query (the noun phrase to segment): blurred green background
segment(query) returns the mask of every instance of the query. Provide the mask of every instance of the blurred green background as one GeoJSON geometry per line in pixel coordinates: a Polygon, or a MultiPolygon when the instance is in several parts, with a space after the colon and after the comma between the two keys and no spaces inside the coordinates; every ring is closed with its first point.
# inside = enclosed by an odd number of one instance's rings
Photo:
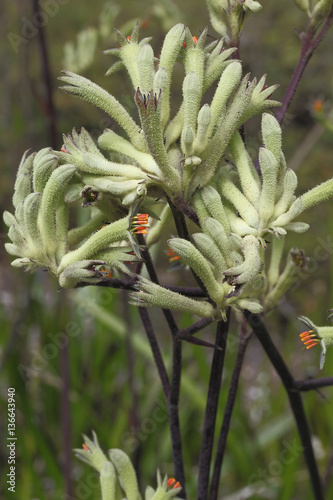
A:
{"type": "MultiPolygon", "coordinates": [[[[155,485],[156,468],[172,475],[171,452],[166,410],[159,382],[136,310],[128,306],[126,292],[92,287],[72,292],[58,292],[56,283],[44,272],[29,276],[10,267],[10,259],[1,245],[0,302],[1,312],[0,362],[1,418],[0,423],[2,472],[7,470],[6,419],[8,386],[16,389],[16,496],[7,491],[5,474],[0,475],[5,498],[56,500],[64,498],[69,466],[71,470],[71,499],[100,499],[96,475],[68,453],[70,448],[81,447],[82,433],[89,434],[94,428],[104,449],[120,447],[130,455],[138,471],[141,485],[155,485]],[[61,333],[69,322],[72,327],[70,340],[61,333]]],[[[43,10],[56,114],[57,146],[62,144],[61,134],[84,125],[95,137],[109,124],[102,112],[58,90],[57,77],[62,69],[78,71],[106,88],[129,108],[133,107],[131,89],[123,74],[103,76],[114,60],[101,54],[102,50],[118,46],[112,28],[117,27],[128,35],[138,19],[142,27],[142,36],[153,36],[152,44],[157,55],[165,33],[174,23],[185,22],[196,35],[210,22],[203,0],[175,2],[170,0],[114,1],[96,0],[92,3],[76,0],[40,1],[43,10]],[[85,68],[78,70],[77,35],[88,28],[91,38],[98,31],[92,62],[85,68]]],[[[221,480],[220,498],[231,500],[255,498],[287,500],[312,499],[308,476],[302,455],[295,446],[296,433],[285,392],[254,337],[250,342],[242,372],[221,480]],[[291,447],[288,464],[282,461],[283,452],[291,447]]],[[[0,5],[1,55],[0,107],[1,211],[10,210],[14,179],[21,156],[26,149],[38,150],[51,144],[45,85],[38,36],[27,37],[33,17],[32,2],[3,0],[0,5]]],[[[297,244],[311,257],[310,270],[301,276],[299,285],[266,320],[267,326],[293,374],[298,378],[318,376],[319,350],[301,351],[296,318],[302,313],[318,324],[325,324],[327,311],[333,304],[331,289],[332,259],[319,257],[333,238],[333,206],[331,202],[315,209],[304,219],[312,225],[310,233],[288,237],[287,248],[297,244]]],[[[299,193],[331,177],[333,172],[332,136],[317,125],[312,112],[313,100],[322,99],[327,107],[331,107],[333,67],[332,53],[333,29],[310,62],[287,117],[284,133],[284,149],[288,163],[298,169],[299,193]]],[[[282,99],[297,60],[300,44],[296,32],[304,29],[306,19],[289,0],[262,0],[263,11],[246,19],[241,46],[244,71],[258,77],[267,72],[267,84],[281,84],[273,98],[282,99]]],[[[184,349],[184,369],[180,413],[189,498],[195,497],[201,429],[212,352],[186,343],[184,349]]],[[[333,485],[329,481],[333,463],[332,388],[303,394],[321,473],[327,487],[327,498],[333,498],[333,485]]],[[[237,348],[238,324],[233,320],[220,402],[219,428],[237,348]]],[[[155,251],[162,283],[193,284],[184,272],[167,273],[168,260],[163,247],[155,251]]],[[[170,360],[171,343],[166,324],[157,311],[151,313],[167,364],[170,360]]],[[[260,145],[259,120],[252,120],[247,129],[249,146],[255,152],[260,145]]],[[[333,353],[329,352],[323,375],[332,376],[333,353]]],[[[180,326],[190,325],[191,318],[177,315],[180,326]]],[[[208,327],[202,337],[213,342],[214,332],[208,327]]],[[[5,230],[2,226],[1,241],[6,242],[5,230]]],[[[181,91],[175,89],[175,99],[180,99],[181,91]]],[[[217,34],[210,27],[209,33],[213,38],[217,34]]]]}

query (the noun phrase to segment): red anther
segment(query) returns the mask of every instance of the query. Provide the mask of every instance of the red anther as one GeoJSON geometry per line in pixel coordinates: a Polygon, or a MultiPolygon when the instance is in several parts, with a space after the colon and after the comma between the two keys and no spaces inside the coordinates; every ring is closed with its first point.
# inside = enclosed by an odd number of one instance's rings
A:
{"type": "Polygon", "coordinates": [[[82,445],[83,449],[90,452],[90,450],[86,444],[84,442],[82,445]]]}
{"type": "Polygon", "coordinates": [[[133,217],[131,231],[135,234],[147,234],[147,228],[149,227],[148,214],[137,214],[137,215],[133,217]]]}
{"type": "Polygon", "coordinates": [[[305,345],[316,343],[317,343],[320,341],[317,339],[310,338],[312,339],[305,341],[303,341],[305,345]]]}
{"type": "Polygon", "coordinates": [[[170,488],[171,487],[176,483],[176,479],[174,478],[169,478],[167,482],[167,484],[170,488]]]}
{"type": "Polygon", "coordinates": [[[317,345],[318,344],[318,340],[317,342],[315,342],[311,344],[306,346],[306,349],[309,349],[317,345]]]}
{"type": "Polygon", "coordinates": [[[69,153],[69,151],[63,146],[62,145],[61,151],[65,153],[69,153]]]}
{"type": "Polygon", "coordinates": [[[131,37],[129,36],[127,36],[127,41],[130,42],[131,37]]]}
{"type": "Polygon", "coordinates": [[[181,487],[181,486],[180,482],[177,481],[173,486],[172,488],[175,489],[181,487]]]}
{"type": "Polygon", "coordinates": [[[309,331],[307,331],[302,333],[299,335],[301,339],[304,339],[306,337],[316,335],[313,332],[313,330],[309,331]]]}

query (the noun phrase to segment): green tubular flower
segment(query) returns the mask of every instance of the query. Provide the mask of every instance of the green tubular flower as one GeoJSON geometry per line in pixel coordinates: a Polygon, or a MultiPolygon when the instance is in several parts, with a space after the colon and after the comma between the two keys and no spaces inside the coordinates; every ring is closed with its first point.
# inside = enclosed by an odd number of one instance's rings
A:
{"type": "MultiPolygon", "coordinates": [[[[84,440],[83,449],[75,449],[74,452],[79,459],[87,463],[98,471],[100,475],[100,480],[102,500],[142,500],[135,471],[129,458],[121,449],[111,449],[108,451],[109,461],[100,447],[95,433],[93,431],[93,441],[84,436],[84,440]]],[[[167,476],[162,480],[159,470],[157,470],[157,486],[156,490],[148,485],[145,492],[145,500],[169,500],[173,498],[177,499],[176,495],[182,490],[181,485],[173,478],[167,478],[167,476]]]]}
{"type": "Polygon", "coordinates": [[[126,239],[129,227],[129,216],[126,216],[100,229],[100,230],[93,234],[77,249],[67,253],[62,259],[59,265],[58,272],[59,276],[63,272],[66,267],[76,262],[93,258],[99,252],[106,249],[109,245],[126,239]]]}
{"type": "Polygon", "coordinates": [[[327,348],[329,345],[333,344],[333,326],[328,326],[318,327],[308,318],[304,316],[301,316],[297,318],[310,329],[309,330],[300,334],[300,338],[304,343],[307,350],[313,347],[318,344],[320,344],[322,349],[321,353],[320,364],[320,369],[322,369],[324,365],[327,348]]]}
{"type": "Polygon", "coordinates": [[[150,154],[139,151],[128,141],[114,132],[108,129],[98,138],[98,145],[103,149],[110,152],[115,151],[130,158],[134,161],[138,163],[143,170],[148,173],[156,176],[161,177],[161,172],[158,166],[153,158],[150,154]]]}
{"type": "Polygon", "coordinates": [[[78,458],[87,463],[94,468],[100,473],[104,465],[107,461],[107,458],[101,449],[96,435],[93,430],[93,440],[90,440],[87,436],[83,435],[84,439],[84,444],[83,449],[75,449],[73,450],[78,458]]]}
{"type": "Polygon", "coordinates": [[[154,53],[152,47],[148,44],[144,44],[140,49],[137,56],[137,62],[139,74],[139,83],[138,87],[142,90],[143,93],[148,93],[153,87],[153,83],[155,74],[154,63],[154,53]]]}
{"type": "Polygon", "coordinates": [[[195,245],[205,258],[213,264],[213,268],[216,272],[216,278],[218,279],[221,275],[223,271],[227,269],[227,264],[225,259],[219,248],[215,243],[213,239],[209,235],[202,233],[196,233],[192,235],[195,245]]]}
{"type": "Polygon", "coordinates": [[[41,193],[44,189],[48,179],[53,171],[58,165],[58,159],[56,155],[51,148],[44,148],[37,153],[33,160],[33,191],[36,193],[41,193]]]}
{"type": "Polygon", "coordinates": [[[194,41],[195,39],[192,35],[189,28],[185,27],[185,40],[186,48],[183,48],[185,72],[187,76],[190,73],[195,73],[198,79],[198,91],[201,97],[203,89],[204,75],[205,55],[204,46],[207,35],[208,29],[207,27],[203,30],[199,38],[194,41]]]}
{"type": "Polygon", "coordinates": [[[46,250],[51,255],[56,251],[57,241],[57,222],[54,216],[54,210],[59,207],[60,204],[65,204],[64,199],[64,192],[67,184],[73,176],[75,172],[75,167],[71,165],[63,165],[54,170],[46,184],[45,188],[43,192],[40,207],[40,229],[46,250]]]}
{"type": "Polygon", "coordinates": [[[258,202],[260,197],[261,183],[260,179],[250,158],[247,152],[243,141],[240,136],[237,130],[234,134],[230,143],[230,147],[233,159],[236,165],[242,189],[242,191],[251,204],[256,208],[258,208],[258,202]]]}
{"type": "Polygon", "coordinates": [[[259,233],[262,233],[262,230],[266,228],[268,222],[271,218],[274,212],[274,202],[277,182],[278,164],[274,155],[266,148],[260,148],[259,155],[259,160],[262,176],[262,184],[259,201],[259,210],[260,222],[259,233]]]}
{"type": "Polygon", "coordinates": [[[205,258],[197,248],[190,242],[181,238],[175,238],[168,240],[168,245],[182,260],[184,262],[189,265],[202,281],[209,295],[212,299],[219,307],[222,303],[224,295],[224,290],[222,285],[215,278],[213,271],[205,258]]]}
{"type": "Polygon", "coordinates": [[[163,136],[162,124],[160,118],[160,110],[158,104],[158,97],[149,92],[147,95],[143,95],[138,88],[135,94],[135,102],[136,102],[146,140],[151,154],[161,170],[163,175],[163,180],[166,186],[172,193],[176,193],[179,191],[180,183],[180,177],[178,171],[171,166],[169,162],[163,136]]]}
{"type": "Polygon", "coordinates": [[[145,500],[168,500],[175,497],[182,489],[180,484],[173,478],[168,479],[166,475],[163,480],[163,482],[159,471],[157,469],[157,489],[155,490],[149,486],[146,489],[145,496],[145,500]]]}
{"type": "Polygon", "coordinates": [[[224,70],[221,76],[212,101],[211,106],[211,113],[212,117],[209,124],[207,134],[209,138],[213,135],[213,131],[221,114],[221,113],[225,113],[226,104],[229,98],[239,84],[241,79],[242,73],[242,67],[240,61],[234,61],[229,64],[224,70]]]}
{"type": "Polygon", "coordinates": [[[205,219],[203,229],[213,240],[219,249],[225,260],[229,266],[233,265],[231,241],[230,242],[229,236],[226,232],[222,224],[214,218],[209,217],[205,219]]]}
{"type": "Polygon", "coordinates": [[[105,278],[105,273],[99,270],[96,266],[102,266],[106,265],[106,262],[99,260],[84,260],[68,265],[59,275],[59,285],[63,288],[75,288],[79,282],[84,282],[92,284],[97,283],[105,278]]]}
{"type": "Polygon", "coordinates": [[[137,479],[135,471],[128,456],[120,449],[112,449],[108,452],[111,461],[116,471],[120,485],[122,489],[125,493],[127,500],[140,500],[141,498],[139,492],[137,479]]]}
{"type": "Polygon", "coordinates": [[[223,274],[228,278],[228,282],[233,285],[241,285],[245,283],[250,282],[256,278],[263,266],[262,256],[260,254],[260,244],[257,238],[251,235],[246,235],[242,241],[242,252],[244,256],[244,262],[234,267],[227,269],[223,274]]]}
{"type": "Polygon", "coordinates": [[[146,151],[145,141],[140,133],[140,129],[125,109],[113,96],[103,89],[89,80],[74,73],[63,71],[62,73],[64,76],[58,78],[68,84],[60,88],[65,92],[79,97],[84,100],[102,109],[122,127],[129,137],[134,146],[135,146],[141,151],[146,151]]]}
{"type": "MultiPolygon", "coordinates": [[[[139,276],[137,287],[138,291],[130,294],[131,301],[129,302],[133,305],[141,307],[148,307],[152,306],[172,309],[197,315],[205,318],[214,317],[216,312],[212,304],[205,301],[200,301],[192,299],[180,294],[167,289],[139,276]]],[[[207,262],[205,263],[210,272],[212,272],[207,262]]]]}
{"type": "Polygon", "coordinates": [[[199,192],[202,198],[204,204],[209,212],[210,216],[218,221],[223,227],[226,233],[230,233],[230,223],[228,219],[227,215],[220,196],[216,189],[211,186],[206,186],[199,192]]]}
{"type": "MultiPolygon", "coordinates": [[[[161,121],[164,128],[169,118],[170,112],[170,87],[172,74],[177,57],[182,47],[185,36],[185,28],[183,24],[177,24],[168,32],[165,38],[160,55],[159,70],[164,69],[167,77],[165,85],[159,86],[162,90],[161,121]]],[[[154,85],[154,91],[157,92],[157,90],[154,85]]]]}
{"type": "Polygon", "coordinates": [[[117,497],[117,493],[122,493],[117,490],[117,479],[115,468],[111,462],[107,461],[104,464],[100,472],[100,482],[101,486],[102,500],[115,500],[117,497]]]}

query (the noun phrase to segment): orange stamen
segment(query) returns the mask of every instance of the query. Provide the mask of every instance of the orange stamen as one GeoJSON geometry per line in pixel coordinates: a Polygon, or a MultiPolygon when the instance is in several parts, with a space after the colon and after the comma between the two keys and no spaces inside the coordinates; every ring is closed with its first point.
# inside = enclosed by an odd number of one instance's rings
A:
{"type": "Polygon", "coordinates": [[[168,258],[169,256],[169,261],[172,262],[176,260],[180,260],[180,256],[179,256],[176,254],[175,253],[172,249],[169,249],[167,253],[168,258]]]}
{"type": "Polygon", "coordinates": [[[61,151],[65,153],[69,153],[69,151],[63,146],[61,149],[61,151]]]}
{"type": "Polygon", "coordinates": [[[83,449],[90,452],[90,450],[86,444],[84,442],[82,445],[83,449]]]}
{"type": "MultiPolygon", "coordinates": [[[[199,39],[195,36],[192,37],[194,44],[196,44],[198,40],[199,39]]],[[[183,45],[184,48],[188,47],[187,46],[186,42],[184,42],[183,45]]]]}
{"type": "Polygon", "coordinates": [[[174,485],[176,481],[175,478],[169,478],[167,482],[167,485],[170,487],[174,485]]]}
{"type": "Polygon", "coordinates": [[[312,107],[313,105],[313,110],[318,113],[322,112],[323,110],[323,101],[319,99],[318,99],[314,101],[312,107]]]}
{"type": "Polygon", "coordinates": [[[148,214],[138,214],[132,218],[132,227],[131,231],[135,234],[147,234],[147,228],[149,227],[148,214]]]}

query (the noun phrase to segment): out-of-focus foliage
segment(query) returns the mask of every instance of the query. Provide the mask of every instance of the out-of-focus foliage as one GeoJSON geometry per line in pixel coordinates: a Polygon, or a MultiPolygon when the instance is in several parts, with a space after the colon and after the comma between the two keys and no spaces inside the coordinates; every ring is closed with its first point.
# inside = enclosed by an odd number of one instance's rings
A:
{"type": "MultiPolygon", "coordinates": [[[[1,367],[1,411],[6,412],[6,387],[15,387],[17,414],[17,499],[59,500],[64,492],[64,411],[61,405],[61,394],[66,338],[68,342],[70,389],[71,444],[80,446],[82,433],[98,430],[100,441],[110,448],[121,447],[128,454],[144,479],[143,484],[154,484],[155,478],[148,475],[159,465],[164,473],[172,474],[170,443],[165,404],[136,311],[127,308],[125,295],[119,291],[104,289],[74,291],[71,296],[59,294],[44,273],[26,276],[9,268],[9,259],[1,251],[0,299],[1,313],[0,363],[1,367]],[[61,335],[66,326],[68,336],[61,335]]],[[[248,498],[312,498],[302,456],[295,445],[293,423],[289,416],[279,417],[288,407],[284,392],[254,339],[247,353],[232,427],[228,440],[228,451],[222,477],[224,497],[248,487],[248,498]],[[277,470],[272,464],[292,446],[294,460],[277,470]]],[[[23,151],[33,144],[36,150],[49,145],[48,119],[45,113],[45,89],[39,81],[42,69],[37,35],[29,37],[28,21],[32,20],[31,3],[6,0],[0,3],[0,22],[3,39],[0,50],[2,64],[0,133],[1,175],[1,212],[9,208],[16,167],[23,151]],[[17,47],[8,36],[11,32],[25,39],[17,47]]],[[[296,315],[304,313],[320,325],[333,302],[327,276],[333,276],[332,259],[333,207],[332,203],[316,207],[306,218],[312,227],[311,239],[303,238],[305,251],[311,258],[311,268],[300,276],[298,286],[281,305],[279,312],[266,319],[276,342],[293,373],[300,378],[317,374],[318,352],[302,353],[296,332],[296,315]]],[[[83,30],[100,28],[94,59],[84,74],[119,96],[126,96],[129,89],[124,87],[122,75],[115,75],[109,80],[101,75],[108,70],[109,61],[99,52],[116,44],[115,37],[101,21],[105,0],[96,0],[92,3],[69,0],[50,13],[45,27],[52,73],[58,130],[67,134],[73,127],[84,125],[95,138],[109,125],[102,113],[57,91],[56,77],[63,68],[64,48],[67,43],[77,44],[77,37],[83,30]]],[[[300,43],[296,32],[304,27],[306,16],[287,0],[266,0],[260,13],[245,23],[241,44],[241,57],[254,77],[267,73],[268,84],[281,84],[275,99],[282,98],[297,60],[300,43]]],[[[331,94],[333,36],[331,32],[311,61],[285,122],[284,139],[287,161],[291,160],[316,123],[311,110],[315,99],[328,100],[331,94]]],[[[187,468],[189,499],[194,495],[199,441],[211,353],[201,347],[185,344],[184,363],[187,373],[182,386],[181,424],[184,434],[184,458],[187,468]]],[[[154,47],[160,46],[162,37],[172,24],[183,21],[199,34],[209,22],[205,4],[200,0],[178,2],[125,0],[113,3],[120,9],[116,19],[116,27],[129,34],[137,19],[154,34],[154,47]],[[134,19],[126,30],[127,19],[134,19]]],[[[320,470],[324,475],[332,440],[332,388],[323,390],[327,400],[315,391],[304,396],[307,413],[316,439],[320,470]]],[[[304,193],[311,185],[332,177],[332,135],[325,131],[298,168],[299,190],[304,193]]],[[[83,466],[72,460],[73,498],[99,498],[93,475],[83,481],[83,466]]],[[[225,388],[229,382],[237,347],[237,325],[232,325],[232,333],[226,360],[225,388]]],[[[171,348],[164,322],[158,332],[165,353],[171,348]]],[[[177,273],[165,273],[160,279],[177,284],[177,273]]],[[[166,268],[168,260],[163,248],[159,250],[159,263],[166,268]]],[[[331,375],[332,358],[329,352],[323,375],[331,375]]],[[[224,409],[227,393],[222,388],[220,408],[224,409]]],[[[178,316],[181,327],[189,325],[189,318],[178,316]]],[[[5,436],[7,420],[1,419],[0,432],[5,436]]],[[[254,151],[261,145],[259,135],[253,146],[254,151]]],[[[290,238],[290,245],[298,245],[298,237],[290,238]]],[[[254,119],[251,127],[259,132],[258,123],[254,119]]],[[[213,336],[207,333],[205,338],[212,342],[213,336]]],[[[332,484],[326,498],[333,495],[332,484]]],[[[210,37],[216,35],[210,27],[210,37]]]]}

